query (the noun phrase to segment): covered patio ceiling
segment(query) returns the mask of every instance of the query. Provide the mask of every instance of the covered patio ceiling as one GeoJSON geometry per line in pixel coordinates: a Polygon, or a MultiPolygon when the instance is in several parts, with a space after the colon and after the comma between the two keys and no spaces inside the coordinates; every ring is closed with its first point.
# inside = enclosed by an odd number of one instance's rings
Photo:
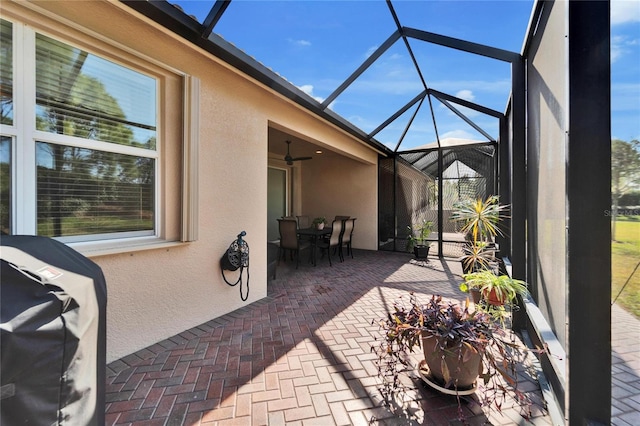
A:
{"type": "Polygon", "coordinates": [[[269,127],[268,132],[268,151],[273,158],[279,160],[283,160],[287,152],[287,146],[286,141],[291,141],[290,154],[294,157],[307,157],[328,159],[340,155],[332,150],[306,140],[305,138],[296,136],[284,130],[269,127]]]}
{"type": "Polygon", "coordinates": [[[499,120],[508,105],[512,88],[511,63],[520,60],[519,50],[526,32],[533,1],[504,2],[382,1],[199,1],[179,0],[168,2],[163,0],[141,1],[121,0],[128,5],[304,107],[385,153],[444,147],[448,142],[459,144],[495,143],[499,138],[499,120]],[[443,22],[444,8],[457,7],[460,11],[453,22],[443,22]],[[487,21],[485,8],[496,11],[487,21]],[[479,37],[475,41],[464,40],[468,35],[479,37]]]}

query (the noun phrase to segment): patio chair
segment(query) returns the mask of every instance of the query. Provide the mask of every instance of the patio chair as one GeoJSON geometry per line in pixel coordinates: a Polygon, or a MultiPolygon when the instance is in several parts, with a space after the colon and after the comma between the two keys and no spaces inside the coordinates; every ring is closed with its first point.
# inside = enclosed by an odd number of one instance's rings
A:
{"type": "MultiPolygon", "coordinates": [[[[336,215],[334,219],[335,221],[339,221],[342,223],[343,231],[344,233],[344,229],[345,221],[349,219],[350,217],[351,216],[337,215],[336,215]]],[[[338,246],[336,246],[334,250],[334,254],[336,254],[338,252],[340,245],[338,246]]],[[[340,239],[342,239],[342,235],[341,234],[340,239]]]]}
{"type": "MultiPolygon", "coordinates": [[[[332,223],[332,231],[328,239],[319,241],[317,243],[317,247],[322,250],[327,250],[327,256],[329,259],[330,266],[332,266],[331,257],[331,248],[338,249],[340,244],[340,237],[342,233],[343,226],[343,222],[339,220],[334,220],[332,223]]],[[[341,263],[343,260],[338,250],[341,263]]]]}
{"type": "Polygon", "coordinates": [[[300,252],[305,249],[310,247],[311,245],[309,241],[301,241],[298,236],[297,227],[297,221],[289,219],[278,219],[279,223],[280,241],[278,259],[280,259],[281,255],[286,255],[286,251],[289,250],[292,258],[296,256],[296,270],[299,265],[300,252]]]}
{"type": "Polygon", "coordinates": [[[310,221],[309,216],[305,215],[299,215],[301,216],[296,216],[298,224],[298,226],[300,229],[304,229],[309,227],[311,226],[311,222],[310,221]]]}
{"type": "Polygon", "coordinates": [[[344,226],[341,237],[339,247],[339,254],[341,259],[344,260],[344,256],[342,252],[342,248],[346,246],[347,250],[347,254],[349,254],[353,260],[353,255],[351,243],[356,218],[352,218],[344,221],[344,226]]]}

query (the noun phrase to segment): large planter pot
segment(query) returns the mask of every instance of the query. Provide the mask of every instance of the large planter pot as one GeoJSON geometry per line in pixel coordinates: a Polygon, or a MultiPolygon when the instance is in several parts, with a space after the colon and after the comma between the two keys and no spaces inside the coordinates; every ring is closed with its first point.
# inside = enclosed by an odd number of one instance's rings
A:
{"type": "Polygon", "coordinates": [[[491,305],[496,306],[502,306],[505,304],[505,300],[502,298],[498,297],[497,293],[496,293],[495,289],[493,289],[487,292],[486,290],[483,294],[484,299],[491,305]]]}
{"type": "Polygon", "coordinates": [[[438,338],[428,334],[423,334],[422,341],[425,361],[430,371],[431,376],[445,387],[461,390],[467,389],[473,387],[481,371],[482,355],[470,349],[464,345],[457,347],[448,348],[448,350],[443,351],[438,343],[438,338]],[[443,371],[443,361],[451,377],[451,386],[447,386],[443,371]]]}
{"type": "Polygon", "coordinates": [[[413,249],[415,258],[418,259],[427,259],[429,253],[430,245],[415,245],[413,249]]]}
{"type": "Polygon", "coordinates": [[[482,296],[482,295],[479,289],[477,288],[471,288],[469,291],[470,295],[471,294],[474,304],[479,304],[481,300],[482,296]]]}

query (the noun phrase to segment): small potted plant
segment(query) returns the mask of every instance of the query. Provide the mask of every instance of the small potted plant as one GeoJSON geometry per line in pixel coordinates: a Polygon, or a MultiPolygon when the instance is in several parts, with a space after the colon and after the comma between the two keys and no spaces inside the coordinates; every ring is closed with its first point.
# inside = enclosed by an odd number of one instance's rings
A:
{"type": "Polygon", "coordinates": [[[460,232],[464,233],[467,242],[463,249],[463,255],[461,259],[464,274],[488,268],[496,262],[496,252],[495,237],[503,234],[500,224],[510,206],[500,204],[498,196],[490,196],[486,199],[471,199],[456,203],[450,220],[461,223],[460,232]]]}
{"type": "Polygon", "coordinates": [[[425,219],[422,223],[416,224],[407,227],[409,234],[407,238],[407,251],[413,252],[416,259],[427,259],[431,244],[427,241],[433,229],[434,225],[432,221],[428,221],[425,219]]]}
{"type": "Polygon", "coordinates": [[[463,275],[464,280],[460,285],[460,289],[465,292],[477,291],[488,304],[495,306],[501,306],[514,300],[518,296],[524,296],[528,295],[527,285],[524,281],[512,278],[508,275],[504,274],[499,274],[487,269],[463,275]]]}
{"type": "MultiPolygon", "coordinates": [[[[516,367],[528,349],[517,343],[491,315],[481,310],[471,310],[468,302],[463,305],[445,302],[441,296],[432,296],[428,303],[422,305],[411,292],[408,303],[401,301],[394,303],[393,311],[387,317],[379,322],[383,337],[372,349],[378,356],[377,364],[379,377],[383,378],[382,395],[391,401],[406,389],[399,375],[411,370],[411,354],[422,345],[424,357],[418,368],[421,378],[428,384],[441,392],[457,395],[460,409],[460,396],[478,392],[481,404],[499,410],[506,396],[510,395],[521,404],[523,417],[529,418],[531,402],[527,395],[518,389],[516,367]]],[[[463,417],[461,408],[458,413],[463,417]]]]}
{"type": "Polygon", "coordinates": [[[486,269],[493,269],[498,267],[498,263],[495,249],[488,243],[484,241],[468,241],[463,248],[463,255],[461,259],[463,272],[464,274],[486,269]]]}
{"type": "Polygon", "coordinates": [[[326,218],[324,217],[317,217],[313,219],[312,223],[316,228],[316,229],[320,230],[324,229],[324,227],[326,223],[326,218]]]}

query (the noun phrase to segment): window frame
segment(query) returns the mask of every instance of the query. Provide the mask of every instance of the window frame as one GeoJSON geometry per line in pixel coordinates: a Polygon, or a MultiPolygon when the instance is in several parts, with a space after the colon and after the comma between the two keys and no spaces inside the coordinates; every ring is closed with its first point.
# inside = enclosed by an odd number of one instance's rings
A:
{"type": "Polygon", "coordinates": [[[84,253],[97,255],[161,247],[197,240],[197,207],[198,97],[199,81],[194,78],[122,46],[115,46],[107,40],[83,32],[83,38],[68,36],[64,37],[44,26],[34,26],[4,15],[2,19],[12,24],[13,44],[13,125],[0,125],[0,134],[11,138],[11,234],[37,235],[37,194],[36,142],[53,143],[91,149],[98,149],[123,154],[153,158],[155,164],[154,201],[154,231],[135,231],[131,233],[95,234],[55,237],[84,253]],[[156,145],[153,155],[149,155],[151,150],[51,133],[37,130],[35,112],[36,34],[41,34],[153,78],[156,85],[156,145]],[[180,182],[173,181],[180,194],[172,194],[181,203],[172,214],[180,219],[178,224],[167,225],[167,208],[174,208],[167,201],[167,176],[169,163],[180,169],[180,182]],[[172,128],[181,130],[181,140],[174,142],[180,144],[179,149],[174,147],[172,160],[178,150],[182,157],[173,162],[166,159],[166,121],[176,119],[172,128]],[[174,108],[181,107],[182,117],[169,116],[163,103],[167,102],[169,78],[175,85],[179,80],[182,99],[170,100],[174,108]]]}

